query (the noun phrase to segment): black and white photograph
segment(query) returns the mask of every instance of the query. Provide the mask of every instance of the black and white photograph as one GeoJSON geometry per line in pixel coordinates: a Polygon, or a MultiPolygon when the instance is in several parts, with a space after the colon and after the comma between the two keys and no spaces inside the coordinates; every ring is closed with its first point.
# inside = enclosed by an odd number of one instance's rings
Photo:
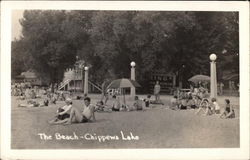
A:
{"type": "Polygon", "coordinates": [[[9,92],[9,106],[3,106],[9,109],[10,128],[10,150],[73,150],[77,149],[86,150],[104,149],[116,151],[122,149],[143,149],[146,157],[147,149],[185,149],[189,150],[198,149],[240,149],[246,145],[241,142],[241,128],[248,128],[245,133],[249,133],[248,123],[243,123],[242,119],[249,121],[249,107],[241,102],[249,101],[247,95],[250,89],[244,83],[249,81],[249,72],[242,72],[243,67],[249,67],[249,59],[245,62],[241,60],[248,57],[249,52],[242,52],[240,11],[236,9],[214,10],[203,10],[135,9],[79,9],[55,8],[41,9],[35,8],[16,8],[9,10],[10,19],[9,50],[9,92]]]}

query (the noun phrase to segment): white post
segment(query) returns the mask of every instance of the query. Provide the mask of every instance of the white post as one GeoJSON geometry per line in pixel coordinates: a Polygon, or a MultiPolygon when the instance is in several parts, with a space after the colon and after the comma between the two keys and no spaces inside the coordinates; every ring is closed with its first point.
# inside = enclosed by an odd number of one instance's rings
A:
{"type": "Polygon", "coordinates": [[[86,67],[83,69],[85,69],[85,73],[84,86],[84,94],[88,94],[88,69],[90,68],[86,67]]]}
{"type": "Polygon", "coordinates": [[[84,81],[83,76],[84,68],[81,68],[81,78],[82,82],[81,87],[83,93],[84,91],[84,81]]]}
{"type": "MultiPolygon", "coordinates": [[[[136,66],[135,62],[131,62],[130,66],[131,64],[131,80],[135,80],[135,64],[136,66]]],[[[135,87],[131,87],[130,94],[131,97],[134,98],[136,93],[135,87]]]]}
{"type": "Polygon", "coordinates": [[[210,98],[217,98],[217,83],[216,68],[216,63],[215,61],[217,57],[215,54],[211,54],[210,57],[211,62],[210,63],[210,98]]]}

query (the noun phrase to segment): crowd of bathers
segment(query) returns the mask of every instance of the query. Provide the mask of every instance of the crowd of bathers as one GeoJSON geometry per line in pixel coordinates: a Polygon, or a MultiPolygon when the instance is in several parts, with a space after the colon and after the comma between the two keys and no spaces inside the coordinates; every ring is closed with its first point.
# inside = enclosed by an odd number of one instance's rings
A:
{"type": "Polygon", "coordinates": [[[235,112],[232,105],[231,106],[229,98],[224,100],[224,105],[222,106],[219,105],[216,98],[209,98],[209,95],[207,90],[203,88],[194,88],[194,89],[187,92],[178,90],[174,95],[172,99],[171,100],[170,106],[169,108],[173,110],[181,110],[194,109],[198,110],[194,113],[198,115],[200,114],[205,115],[207,115],[205,116],[216,114],[214,115],[219,115],[220,118],[235,118],[235,112]]]}
{"type": "Polygon", "coordinates": [[[18,100],[24,100],[24,103],[19,104],[18,106],[21,107],[38,107],[49,106],[49,104],[56,104],[57,101],[65,101],[67,95],[71,94],[70,93],[66,93],[59,91],[51,92],[51,89],[47,88],[49,87],[44,87],[32,86],[28,84],[30,83],[14,83],[11,87],[11,95],[17,97],[18,100]],[[43,101],[42,102],[37,99],[43,99],[43,101]]]}
{"type": "MultiPolygon", "coordinates": [[[[126,103],[124,96],[111,95],[111,103],[107,104],[108,99],[109,95],[102,96],[101,100],[96,102],[96,104],[91,104],[91,100],[86,93],[83,97],[79,96],[74,97],[74,99],[79,100],[83,99],[84,101],[82,111],[73,106],[72,95],[73,94],[61,91],[55,91],[53,94],[49,89],[29,86],[14,85],[12,88],[12,96],[18,96],[22,100],[26,100],[26,103],[22,103],[17,106],[22,107],[41,107],[48,106],[51,104],[55,104],[59,101],[65,101],[65,105],[59,107],[53,119],[48,122],[51,124],[69,124],[73,122],[87,122],[91,121],[91,119],[95,120],[95,112],[113,112],[136,111],[142,111],[148,108],[150,108],[155,101],[151,99],[151,95],[149,95],[145,98],[140,98],[136,95],[133,99],[126,103]],[[43,100],[42,102],[39,102],[38,99],[43,100]]],[[[174,94],[173,98],[170,100],[170,104],[169,108],[173,110],[179,110],[196,109],[195,114],[199,114],[208,115],[216,114],[223,118],[235,118],[235,113],[229,99],[225,99],[225,106],[221,108],[217,102],[216,98],[209,99],[207,90],[203,88],[194,89],[187,92],[177,90],[174,94]]]]}

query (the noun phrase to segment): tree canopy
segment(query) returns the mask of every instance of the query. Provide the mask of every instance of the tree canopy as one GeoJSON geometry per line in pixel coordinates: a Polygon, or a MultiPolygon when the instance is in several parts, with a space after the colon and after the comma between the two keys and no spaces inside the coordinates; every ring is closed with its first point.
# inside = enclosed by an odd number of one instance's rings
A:
{"type": "Polygon", "coordinates": [[[130,61],[136,61],[136,79],[143,84],[148,80],[148,74],[157,70],[164,72],[172,72],[178,75],[180,72],[185,80],[196,74],[209,74],[209,55],[213,53],[217,54],[218,74],[220,80],[222,77],[222,71],[228,70],[234,73],[239,73],[239,37],[238,12],[216,12],[148,11],[79,11],[31,10],[24,12],[24,15],[20,22],[22,26],[22,37],[18,40],[12,43],[12,76],[16,75],[20,72],[29,68],[34,70],[39,76],[48,78],[51,83],[61,82],[65,69],[73,66],[76,60],[76,55],[83,59],[90,67],[90,78],[100,85],[105,78],[121,78],[130,76],[130,61]]]}

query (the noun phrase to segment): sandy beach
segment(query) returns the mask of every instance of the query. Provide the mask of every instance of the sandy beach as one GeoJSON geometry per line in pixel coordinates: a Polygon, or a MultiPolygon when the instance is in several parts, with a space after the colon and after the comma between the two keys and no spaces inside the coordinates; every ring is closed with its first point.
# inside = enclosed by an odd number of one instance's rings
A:
{"type": "MultiPolygon", "coordinates": [[[[143,111],[122,112],[102,113],[96,113],[96,122],[76,124],[66,125],[50,125],[47,121],[53,118],[58,107],[64,105],[64,101],[60,101],[55,105],[51,105],[48,107],[33,107],[29,108],[18,107],[16,106],[24,101],[16,100],[16,97],[12,97],[11,134],[11,149],[82,149],[101,148],[105,149],[128,148],[235,148],[239,147],[239,97],[228,97],[235,109],[236,115],[236,119],[221,119],[216,115],[207,116],[195,115],[195,110],[191,109],[187,110],[175,111],[168,108],[169,103],[171,96],[160,96],[165,105],[152,105],[152,107],[143,111]]],[[[83,102],[82,100],[74,100],[72,104],[80,109],[83,102]]],[[[99,95],[90,95],[93,105],[98,99],[99,95]]],[[[219,104],[223,106],[223,102],[226,97],[218,97],[219,104]]],[[[111,99],[107,104],[112,104],[111,99]]],[[[146,95],[140,95],[143,99],[146,95]]],[[[127,99],[128,104],[131,101],[127,99]]]]}

